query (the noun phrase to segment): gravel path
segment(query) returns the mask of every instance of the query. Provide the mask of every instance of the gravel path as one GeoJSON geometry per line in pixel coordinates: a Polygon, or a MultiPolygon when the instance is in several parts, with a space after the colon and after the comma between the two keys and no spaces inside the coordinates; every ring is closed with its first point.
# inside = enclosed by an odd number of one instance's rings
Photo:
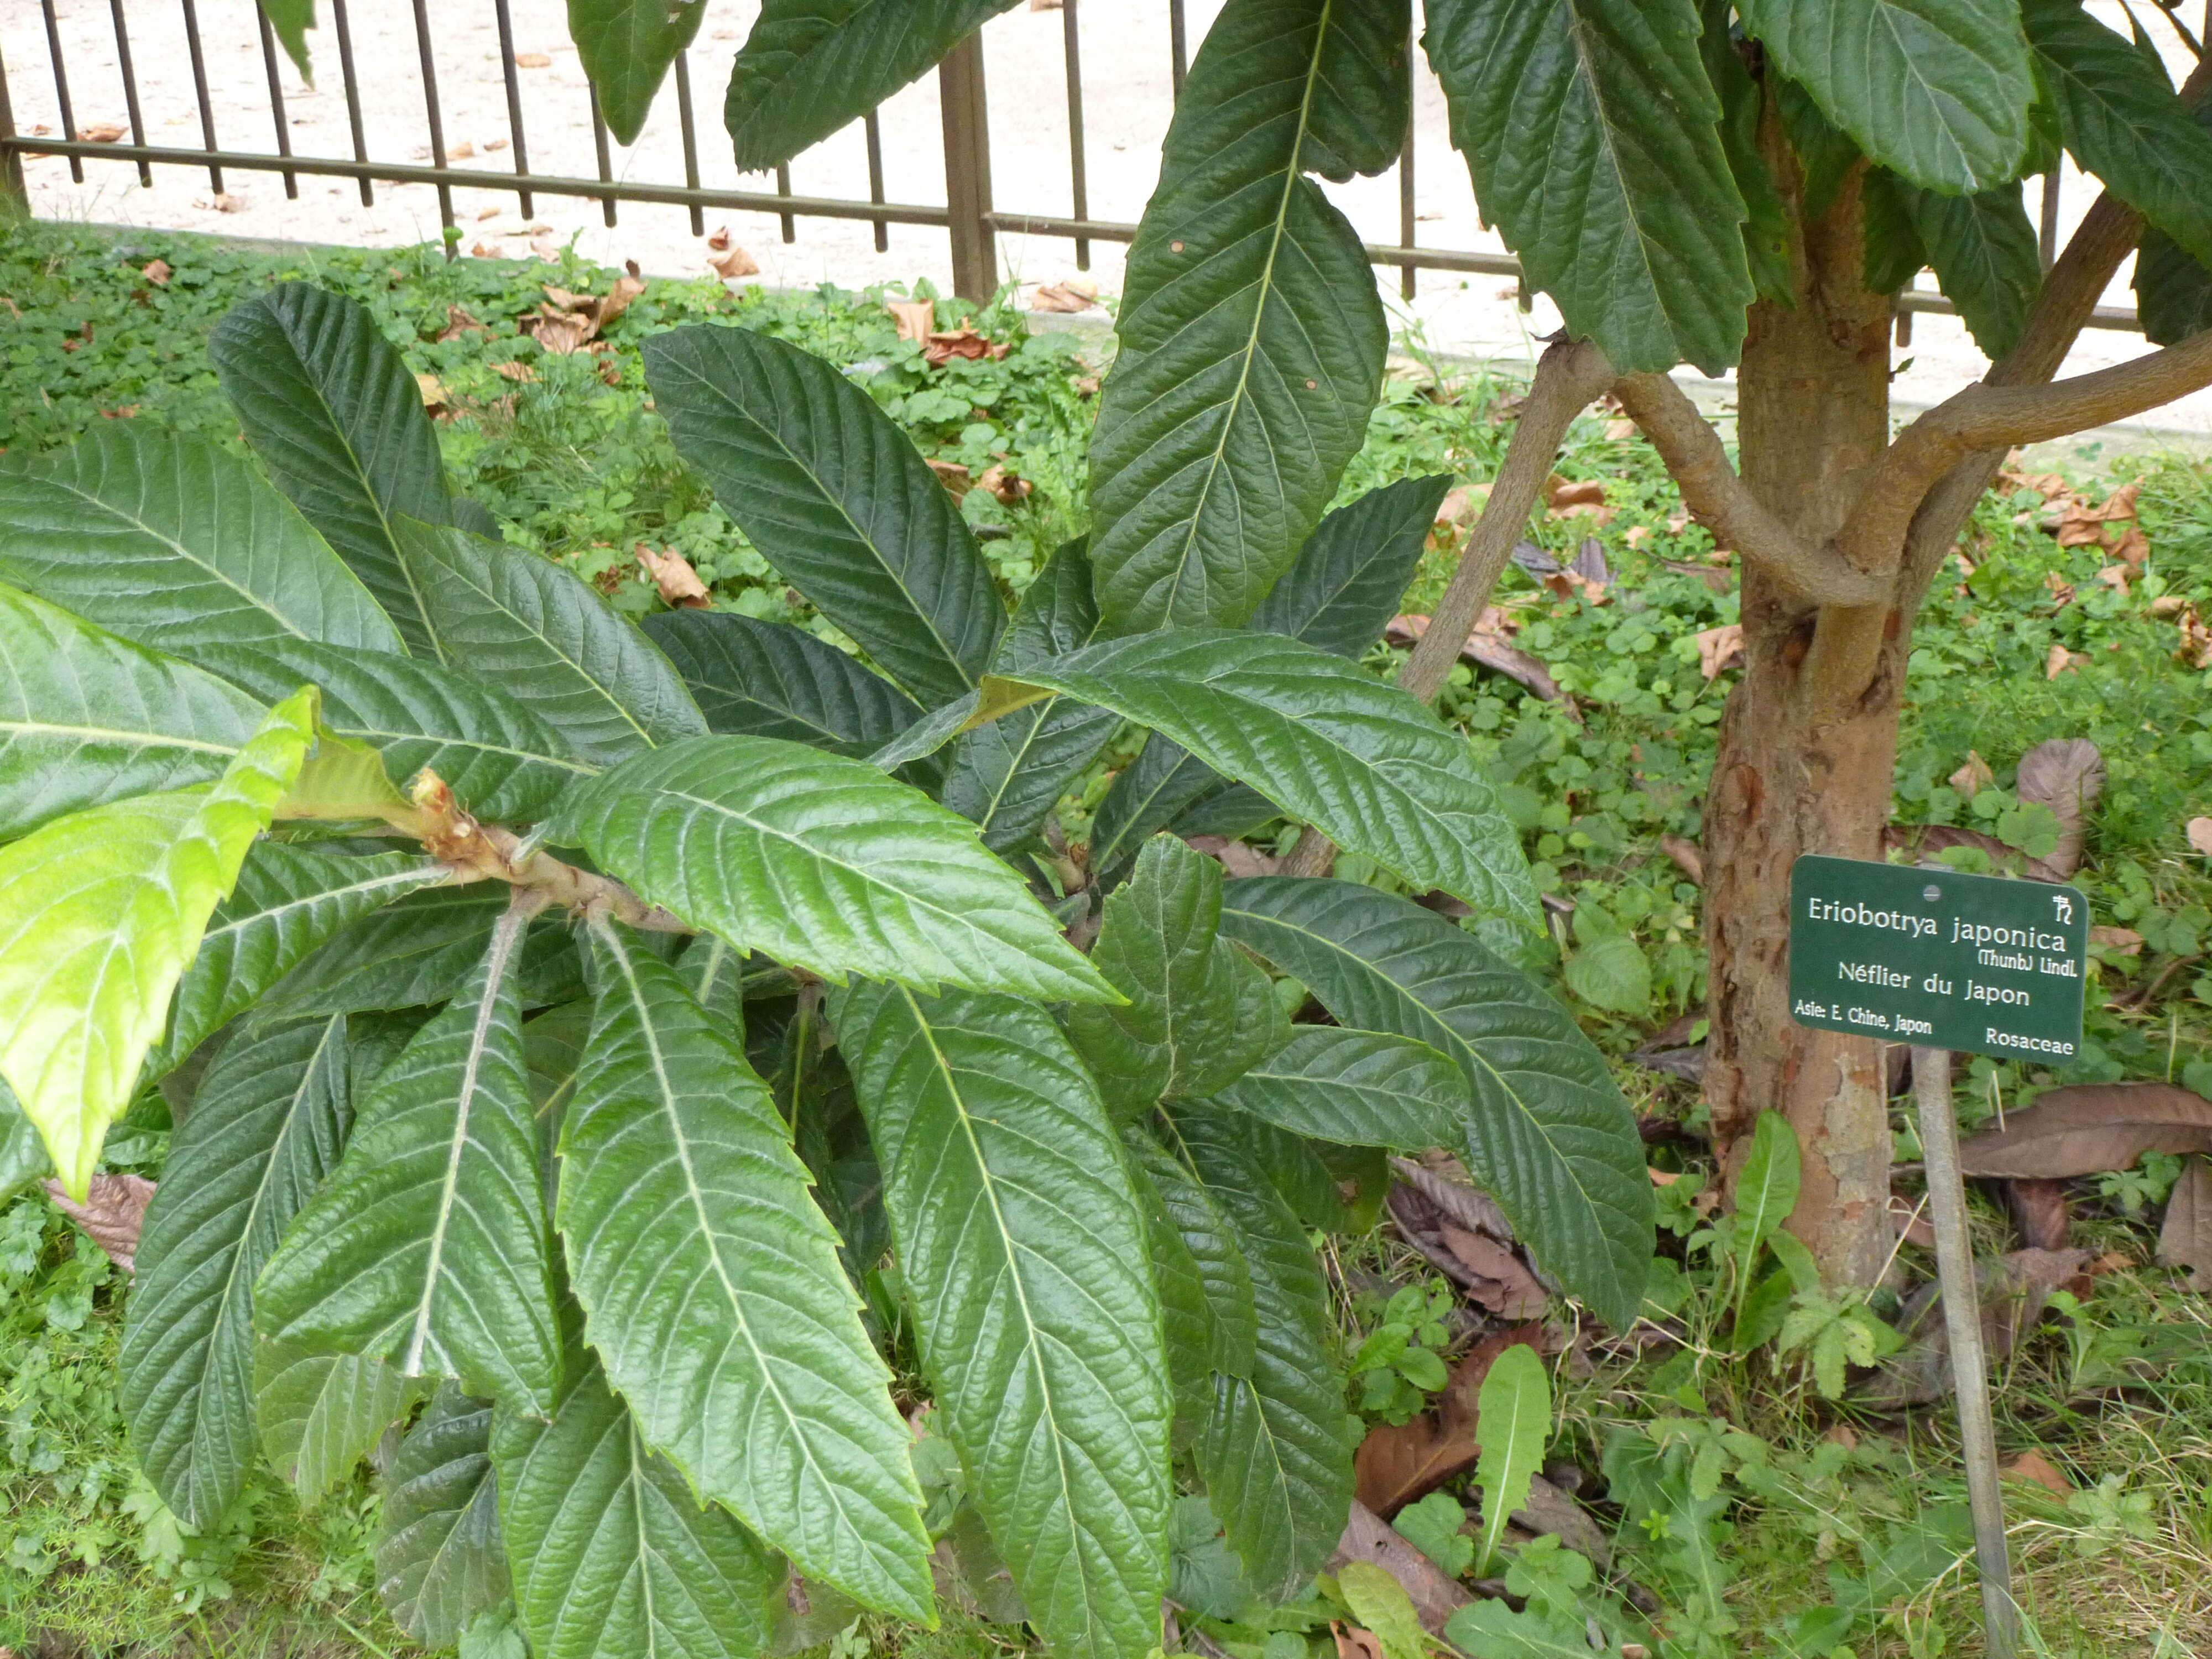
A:
{"type": "MultiPolygon", "coordinates": [[[[160,167],[145,189],[130,163],[87,161],[82,185],[58,158],[26,160],[33,210],[41,216],[299,240],[395,246],[436,237],[441,223],[433,186],[377,185],[369,207],[354,181],[302,177],[293,201],[277,174],[229,170],[219,195],[204,168],[160,167]]],[[[1156,178],[1158,143],[1172,108],[1166,0],[1084,0],[1079,15],[1091,215],[1135,221],[1156,178]]],[[[1073,212],[1061,11],[1018,6],[985,27],[995,203],[1002,210],[1062,216],[1073,212]]],[[[699,272],[709,253],[680,208],[623,204],[611,228],[596,202],[538,195],[526,220],[510,191],[464,187],[453,192],[465,251],[515,256],[574,239],[580,252],[611,264],[633,258],[649,273],[699,272]]],[[[725,227],[760,266],[757,281],[789,287],[951,279],[944,232],[894,224],[880,252],[867,222],[799,219],[787,244],[775,215],[708,212],[708,232],[725,227]]],[[[437,87],[453,164],[496,174],[514,168],[493,0],[437,0],[431,5],[437,87]]],[[[562,0],[511,0],[529,160],[535,172],[597,177],[586,82],[567,38],[562,0]]],[[[350,21],[368,154],[378,159],[427,163],[430,155],[413,9],[401,0],[353,0],[350,21]]],[[[1456,356],[1526,361],[1533,341],[1559,325],[1547,301],[1522,314],[1505,278],[1424,271],[1413,301],[1401,299],[1396,272],[1380,278],[1395,319],[1423,330],[1431,348],[1456,356]]],[[[216,136],[224,148],[274,154],[274,124],[251,0],[198,0],[216,136]]],[[[128,0],[125,9],[149,143],[196,145],[202,134],[179,2],[128,0]]],[[[1466,168],[1449,146],[1441,94],[1423,70],[1416,96],[1416,239],[1430,246],[1496,250],[1498,239],[1480,228],[1466,168]]],[[[54,0],[76,130],[129,131],[108,0],[54,0]]],[[[747,0],[716,0],[691,53],[703,184],[714,188],[772,190],[772,175],[737,175],[720,132],[720,92],[756,7],[747,0]]],[[[890,100],[882,114],[885,195],[896,203],[944,204],[940,117],[933,76],[890,100]]],[[[287,61],[280,68],[293,150],[343,157],[352,153],[335,35],[325,0],[322,27],[308,35],[317,82],[308,87],[287,61]]],[[[62,130],[40,0],[0,0],[0,40],[19,130],[35,134],[62,130]]],[[[1985,366],[1954,319],[1920,316],[1895,390],[1906,405],[1937,401],[1976,378],[1985,366]]],[[[790,173],[800,194],[866,198],[866,149],[857,124],[799,159],[790,173]]],[[[636,146],[612,152],[617,177],[680,184],[684,176],[676,99],[665,87],[636,146]]],[[[1401,235],[1395,173],[1329,189],[1368,240],[1395,244],[1401,235]]],[[[1006,274],[1038,284],[1079,275],[1072,244],[1058,238],[1002,235],[1006,274]]],[[[2092,331],[2069,360],[2071,374],[2121,361],[2146,349],[2134,335],[2092,331]]],[[[2155,428],[2179,435],[2212,437],[2212,392],[2160,412],[2155,428]]],[[[1110,292],[1118,287],[1123,249],[1095,242],[1089,275],[1110,292]]],[[[2068,228],[2092,198],[2078,174],[2062,191],[2068,228]]],[[[1219,0],[1188,0],[1194,50],[1219,0]]],[[[2097,0],[2095,9],[2124,30],[2118,0],[2097,0]]],[[[2106,302],[2132,304],[2124,271],[2106,302]]]]}

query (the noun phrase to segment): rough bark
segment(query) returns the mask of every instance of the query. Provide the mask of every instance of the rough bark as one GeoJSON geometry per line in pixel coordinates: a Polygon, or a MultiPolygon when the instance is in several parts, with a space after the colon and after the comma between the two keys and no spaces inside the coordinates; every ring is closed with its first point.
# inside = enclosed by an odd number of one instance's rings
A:
{"type": "MultiPolygon", "coordinates": [[[[1732,1165],[1761,1109],[1782,1111],[1803,1149],[1802,1194],[1790,1224],[1835,1283],[1871,1282],[1887,1253],[1887,1126],[1879,1058],[1873,1041],[1799,1028],[1789,1017],[1787,967],[1790,871],[1801,854],[1876,859],[1889,803],[1905,649],[1893,605],[1818,605],[1746,559],[1741,587],[1747,667],[1726,706],[1704,818],[1711,1032],[1705,1086],[1717,1139],[1732,1165]]],[[[1836,546],[1850,504],[1887,443],[1890,298],[1863,285],[1858,190],[1848,184],[1824,217],[1807,223],[1794,254],[1798,305],[1755,304],[1739,373],[1739,449],[1743,483],[1759,503],[1802,544],[1836,546]]]]}

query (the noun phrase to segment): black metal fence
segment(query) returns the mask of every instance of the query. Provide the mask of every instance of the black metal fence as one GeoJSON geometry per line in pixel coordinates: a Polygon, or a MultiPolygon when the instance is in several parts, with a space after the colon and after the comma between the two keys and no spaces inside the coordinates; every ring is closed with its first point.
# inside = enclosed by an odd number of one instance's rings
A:
{"type": "MultiPolygon", "coordinates": [[[[955,49],[937,70],[943,139],[945,206],[886,200],[879,112],[863,118],[870,190],[867,199],[795,194],[789,167],[777,168],[774,191],[702,186],[700,127],[688,52],[677,58],[671,76],[680,131],[683,180],[617,178],[606,127],[592,103],[596,178],[533,172],[510,0],[494,0],[511,169],[454,165],[447,146],[439,78],[447,57],[439,51],[428,0],[410,0],[428,164],[371,157],[366,136],[364,99],[347,0],[328,0],[326,47],[335,45],[351,142],[351,155],[295,154],[281,72],[282,54],[265,16],[254,10],[267,93],[264,110],[225,109],[224,120],[272,131],[273,149],[258,150],[221,143],[197,0],[178,0],[196,104],[198,145],[152,143],[132,50],[132,14],[143,19],[167,0],[106,0],[129,137],[88,138],[77,124],[57,0],[39,0],[52,98],[60,115],[60,137],[18,131],[12,109],[33,74],[27,29],[0,41],[0,190],[24,196],[23,156],[64,156],[77,182],[87,167],[131,167],[150,186],[155,167],[205,168],[212,190],[223,191],[225,170],[279,174],[291,198],[302,175],[356,179],[362,205],[373,205],[376,183],[434,185],[444,228],[455,231],[454,189],[511,191],[526,218],[538,194],[598,200],[611,227],[623,202],[686,206],[696,236],[708,209],[775,214],[788,243],[803,219],[870,222],[880,252],[891,223],[945,229],[957,293],[986,298],[1000,282],[999,234],[1015,233],[1071,240],[1078,269],[1088,270],[1092,242],[1129,242],[1136,224],[1090,216],[1080,0],[1060,0],[1072,213],[1062,215],[1000,207],[994,198],[983,38],[978,33],[955,49]]],[[[1375,265],[1399,270],[1409,300],[1419,270],[1519,276],[1518,261],[1505,252],[1418,246],[1413,139],[1411,130],[1396,167],[1398,240],[1366,247],[1375,265]]],[[[1190,47],[1185,0],[1168,0],[1165,51],[1174,89],[1180,94],[1190,47]]],[[[2054,253],[2060,223],[2059,176],[2041,180],[2040,222],[2046,265],[2054,253]]],[[[1937,293],[1909,289],[1901,298],[1900,336],[1915,312],[1951,313],[1954,308],[1937,293]]],[[[2133,331],[2140,326],[2131,308],[2099,307],[2090,325],[2133,331]]],[[[1419,51],[1408,52],[1409,76],[1421,75],[1419,51]]],[[[718,143],[720,126],[711,118],[703,143],[718,143]]]]}

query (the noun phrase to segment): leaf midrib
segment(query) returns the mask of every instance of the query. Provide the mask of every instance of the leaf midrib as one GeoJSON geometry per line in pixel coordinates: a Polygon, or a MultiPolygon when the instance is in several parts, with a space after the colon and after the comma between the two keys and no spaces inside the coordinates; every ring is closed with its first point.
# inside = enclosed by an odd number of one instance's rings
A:
{"type": "Polygon", "coordinates": [[[87,741],[113,741],[140,748],[176,748],[228,757],[236,756],[241,744],[227,744],[149,731],[136,731],[45,721],[27,719],[0,719],[0,734],[11,733],[25,736],[73,737],[87,741]]]}

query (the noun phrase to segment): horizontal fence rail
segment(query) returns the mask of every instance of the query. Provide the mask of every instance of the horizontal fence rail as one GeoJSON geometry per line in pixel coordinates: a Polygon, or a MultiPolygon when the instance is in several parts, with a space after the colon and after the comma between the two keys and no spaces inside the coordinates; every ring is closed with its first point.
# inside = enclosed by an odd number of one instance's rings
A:
{"type": "MultiPolygon", "coordinates": [[[[510,0],[494,0],[510,169],[453,166],[447,142],[435,26],[428,0],[410,0],[428,164],[372,158],[367,139],[362,85],[346,0],[330,0],[322,51],[335,46],[352,155],[295,154],[282,79],[283,58],[266,17],[254,9],[267,97],[264,109],[224,107],[226,125],[274,131],[274,150],[261,151],[221,141],[196,0],[179,0],[191,76],[198,145],[150,143],[132,46],[132,15],[145,16],[160,0],[106,0],[131,141],[89,142],[78,129],[57,0],[40,0],[51,90],[64,130],[59,138],[19,131],[14,114],[27,34],[0,42],[0,189],[27,200],[23,157],[66,158],[73,181],[84,181],[86,162],[135,167],[140,183],[151,185],[154,167],[204,168],[214,191],[223,191],[225,171],[280,175],[288,198],[297,198],[301,176],[356,180],[363,206],[374,205],[376,183],[434,187],[449,258],[459,252],[454,189],[512,192],[525,219],[539,195],[598,201],[611,227],[623,202],[688,208],[692,234],[702,235],[708,209],[775,215],[786,243],[795,240],[799,220],[867,222],[882,252],[892,223],[945,231],[957,294],[988,299],[1001,279],[996,240],[1000,232],[1071,241],[1079,270],[1089,270],[1093,242],[1129,243],[1135,223],[1091,216],[1079,13],[1083,0],[1061,0],[1071,215],[1001,209],[992,199],[989,112],[981,34],[960,45],[938,69],[946,205],[886,200],[879,112],[862,118],[870,189],[867,199],[795,193],[788,167],[776,169],[774,191],[704,186],[689,52],[678,54],[669,76],[680,129],[683,181],[617,178],[608,131],[592,101],[595,178],[532,171],[510,0]]],[[[1365,244],[1372,264],[1400,271],[1403,295],[1413,298],[1419,270],[1521,278],[1520,263],[1509,252],[1418,246],[1414,148],[1412,127],[1396,166],[1398,241],[1365,244]]],[[[1170,84],[1180,94],[1191,48],[1184,0],[1167,0],[1170,84]]],[[[2039,231],[2046,269],[2057,251],[2061,182],[2055,173],[2042,179],[2039,231]]],[[[1899,295],[1898,340],[1907,343],[1914,313],[1957,314],[1942,295],[1913,288],[1899,295]]],[[[2090,327],[2140,332],[2133,308],[2097,307],[2090,327]]],[[[1419,77],[1419,55],[1409,40],[1409,76],[1419,77]]]]}

